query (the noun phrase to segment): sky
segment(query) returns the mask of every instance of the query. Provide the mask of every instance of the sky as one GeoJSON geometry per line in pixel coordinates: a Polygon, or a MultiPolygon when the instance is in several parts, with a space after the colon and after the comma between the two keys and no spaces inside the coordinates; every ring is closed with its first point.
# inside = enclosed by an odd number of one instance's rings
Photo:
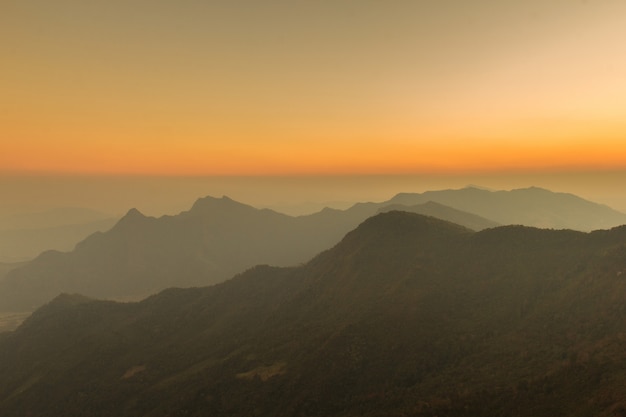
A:
{"type": "MultiPolygon", "coordinates": [[[[598,197],[604,181],[626,171],[626,3],[622,0],[410,0],[280,0],[176,1],[154,0],[0,0],[0,175],[9,199],[18,200],[21,195],[7,191],[36,178],[40,187],[54,177],[81,183],[77,178],[222,178],[282,178],[415,178],[458,178],[454,184],[473,178],[496,184],[498,178],[518,178],[504,186],[523,185],[544,175],[566,188],[598,197]],[[595,187],[579,188],[595,178],[595,187]]],[[[620,188],[616,185],[603,201],[616,201],[620,188]]],[[[221,187],[198,189],[212,192],[221,187]]]]}

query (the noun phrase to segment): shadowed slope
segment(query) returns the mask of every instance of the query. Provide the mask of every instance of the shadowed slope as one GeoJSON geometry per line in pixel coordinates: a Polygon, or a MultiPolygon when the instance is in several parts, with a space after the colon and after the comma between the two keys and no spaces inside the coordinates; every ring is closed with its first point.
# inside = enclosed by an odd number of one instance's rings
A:
{"type": "Polygon", "coordinates": [[[291,268],[256,267],[220,285],[206,288],[168,290],[138,303],[118,304],[68,296],[58,298],[34,314],[21,328],[0,338],[0,414],[14,415],[149,416],[181,415],[250,416],[377,416],[400,415],[427,416],[559,416],[612,415],[626,396],[626,355],[622,349],[626,325],[626,228],[590,233],[544,230],[518,226],[502,227],[475,233],[460,226],[411,213],[389,212],[368,219],[335,246],[303,266],[291,268]]]}
{"type": "Polygon", "coordinates": [[[432,201],[429,201],[425,203],[411,206],[399,204],[393,204],[382,207],[378,212],[397,211],[406,211],[434,217],[464,226],[477,231],[489,228],[500,226],[501,224],[476,215],[449,207],[432,201]]]}

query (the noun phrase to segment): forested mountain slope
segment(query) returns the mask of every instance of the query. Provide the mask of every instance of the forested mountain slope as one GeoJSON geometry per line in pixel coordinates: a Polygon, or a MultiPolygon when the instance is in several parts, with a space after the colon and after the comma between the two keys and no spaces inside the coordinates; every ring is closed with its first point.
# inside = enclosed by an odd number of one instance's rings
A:
{"type": "Polygon", "coordinates": [[[626,319],[626,228],[589,233],[508,226],[476,232],[451,223],[406,212],[388,212],[366,220],[337,245],[302,266],[287,268],[258,266],[226,282],[207,288],[171,289],[137,303],[120,304],[64,294],[35,312],[19,329],[0,338],[0,415],[163,416],[495,416],[617,416],[626,407],[626,319]]]}

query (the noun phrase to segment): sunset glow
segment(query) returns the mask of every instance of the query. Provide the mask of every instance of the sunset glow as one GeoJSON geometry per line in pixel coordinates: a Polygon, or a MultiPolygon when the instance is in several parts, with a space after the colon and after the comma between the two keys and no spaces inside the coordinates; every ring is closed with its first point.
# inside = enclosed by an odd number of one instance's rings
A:
{"type": "Polygon", "coordinates": [[[7,173],[132,174],[161,175],[255,175],[384,174],[626,169],[626,11],[626,3],[604,0],[592,2],[542,1],[465,2],[448,0],[436,3],[401,1],[392,4],[370,1],[246,4],[191,2],[179,5],[169,2],[97,2],[64,1],[54,5],[44,1],[14,2],[1,6],[0,43],[6,58],[0,70],[0,171],[7,173]]]}

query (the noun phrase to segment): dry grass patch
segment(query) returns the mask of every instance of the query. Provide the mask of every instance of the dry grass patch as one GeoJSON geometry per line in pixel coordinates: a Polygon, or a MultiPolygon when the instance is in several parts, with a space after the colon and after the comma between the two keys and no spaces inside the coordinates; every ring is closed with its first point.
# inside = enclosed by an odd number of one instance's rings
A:
{"type": "Polygon", "coordinates": [[[286,362],[278,362],[268,366],[261,366],[247,372],[243,373],[236,374],[236,377],[240,379],[252,380],[253,379],[258,378],[262,381],[266,381],[274,376],[281,375],[286,373],[286,362]]]}
{"type": "Polygon", "coordinates": [[[146,370],[146,366],[144,365],[137,365],[139,366],[134,366],[127,370],[122,377],[122,379],[128,379],[136,375],[137,374],[142,372],[146,370]]]}

